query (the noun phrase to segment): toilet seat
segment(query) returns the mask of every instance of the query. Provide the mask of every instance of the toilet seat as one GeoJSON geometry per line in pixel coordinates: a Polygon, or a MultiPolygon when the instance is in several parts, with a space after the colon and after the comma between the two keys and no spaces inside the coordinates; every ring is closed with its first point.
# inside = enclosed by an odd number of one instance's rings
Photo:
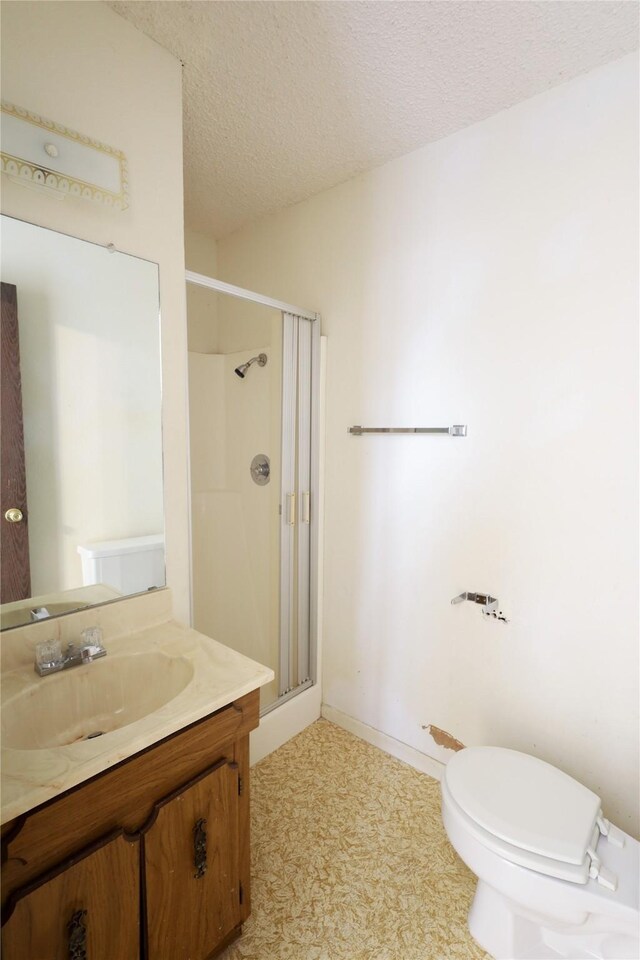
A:
{"type": "Polygon", "coordinates": [[[558,769],[534,757],[504,748],[490,747],[471,747],[458,752],[446,766],[442,784],[444,800],[454,806],[468,829],[483,845],[508,861],[556,878],[584,884],[590,877],[615,890],[616,878],[601,868],[596,848],[600,835],[607,833],[609,825],[601,815],[600,797],[558,769]]]}

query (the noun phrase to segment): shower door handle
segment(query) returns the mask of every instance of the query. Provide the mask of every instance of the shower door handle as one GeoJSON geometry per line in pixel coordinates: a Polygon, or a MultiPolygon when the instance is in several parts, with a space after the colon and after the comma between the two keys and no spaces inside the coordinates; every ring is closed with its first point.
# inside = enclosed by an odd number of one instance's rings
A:
{"type": "Polygon", "coordinates": [[[296,520],[296,516],[295,493],[287,494],[287,500],[286,521],[287,525],[295,525],[296,520]]]}
{"type": "Polygon", "coordinates": [[[306,491],[301,494],[301,518],[300,520],[301,524],[310,524],[310,491],[306,491]]]}

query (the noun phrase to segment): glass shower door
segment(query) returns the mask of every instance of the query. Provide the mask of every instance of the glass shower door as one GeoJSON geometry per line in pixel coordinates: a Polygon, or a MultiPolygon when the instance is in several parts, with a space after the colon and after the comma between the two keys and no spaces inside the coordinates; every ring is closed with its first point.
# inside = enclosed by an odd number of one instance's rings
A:
{"type": "Polygon", "coordinates": [[[189,301],[190,342],[189,367],[191,462],[193,625],[201,632],[273,669],[277,678],[261,689],[261,711],[265,713],[314,682],[315,565],[316,509],[314,488],[316,432],[313,398],[318,376],[319,323],[220,294],[198,290],[199,296],[189,301]]]}
{"type": "Polygon", "coordinates": [[[313,620],[311,580],[316,506],[312,480],[314,471],[313,443],[314,419],[314,349],[319,349],[314,322],[283,312],[283,374],[281,504],[280,619],[280,653],[278,691],[280,698],[312,682],[312,664],[313,620]]]}

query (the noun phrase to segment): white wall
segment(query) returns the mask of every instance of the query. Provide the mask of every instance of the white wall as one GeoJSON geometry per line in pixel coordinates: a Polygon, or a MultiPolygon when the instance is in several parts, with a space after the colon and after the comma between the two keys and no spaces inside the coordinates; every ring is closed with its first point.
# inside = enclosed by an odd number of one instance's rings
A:
{"type": "Polygon", "coordinates": [[[531,752],[559,765],[603,795],[606,812],[626,829],[638,830],[638,570],[637,555],[638,77],[636,56],[629,56],[234,234],[217,244],[220,279],[319,310],[328,336],[324,644],[324,699],[328,704],[439,760],[448,758],[425,729],[430,723],[444,728],[467,744],[496,743],[531,752]],[[351,437],[346,428],[353,425],[469,425],[469,437],[351,437]],[[486,622],[473,604],[452,607],[449,600],[463,590],[489,591],[498,597],[511,623],[486,622]]]}
{"type": "MultiPolygon", "coordinates": [[[[196,353],[211,354],[219,352],[218,294],[208,288],[189,283],[186,288],[188,324],[188,350],[196,353]]],[[[193,231],[185,230],[185,251],[186,269],[213,278],[217,277],[217,245],[214,239],[193,231]]]]}
{"type": "Polygon", "coordinates": [[[113,242],[118,249],[159,263],[163,365],[164,498],[166,523],[167,579],[173,590],[175,613],[183,621],[189,618],[189,577],[186,352],[182,175],[182,130],[181,63],[100,2],[3,2],[2,6],[2,98],[120,149],[129,159],[130,209],[119,213],[71,196],[62,201],[2,178],[2,211],[12,216],[98,243],[113,242]]]}

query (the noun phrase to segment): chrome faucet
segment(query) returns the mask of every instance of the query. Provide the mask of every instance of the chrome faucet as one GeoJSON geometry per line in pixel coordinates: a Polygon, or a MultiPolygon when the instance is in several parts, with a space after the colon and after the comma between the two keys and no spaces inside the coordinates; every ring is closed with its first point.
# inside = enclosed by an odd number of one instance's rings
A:
{"type": "Polygon", "coordinates": [[[90,663],[95,659],[106,656],[107,652],[102,641],[102,629],[98,627],[90,627],[81,632],[81,643],[77,646],[73,642],[69,642],[65,651],[62,651],[60,641],[54,640],[43,641],[36,645],[36,654],[34,668],[40,677],[76,666],[90,663]]]}

